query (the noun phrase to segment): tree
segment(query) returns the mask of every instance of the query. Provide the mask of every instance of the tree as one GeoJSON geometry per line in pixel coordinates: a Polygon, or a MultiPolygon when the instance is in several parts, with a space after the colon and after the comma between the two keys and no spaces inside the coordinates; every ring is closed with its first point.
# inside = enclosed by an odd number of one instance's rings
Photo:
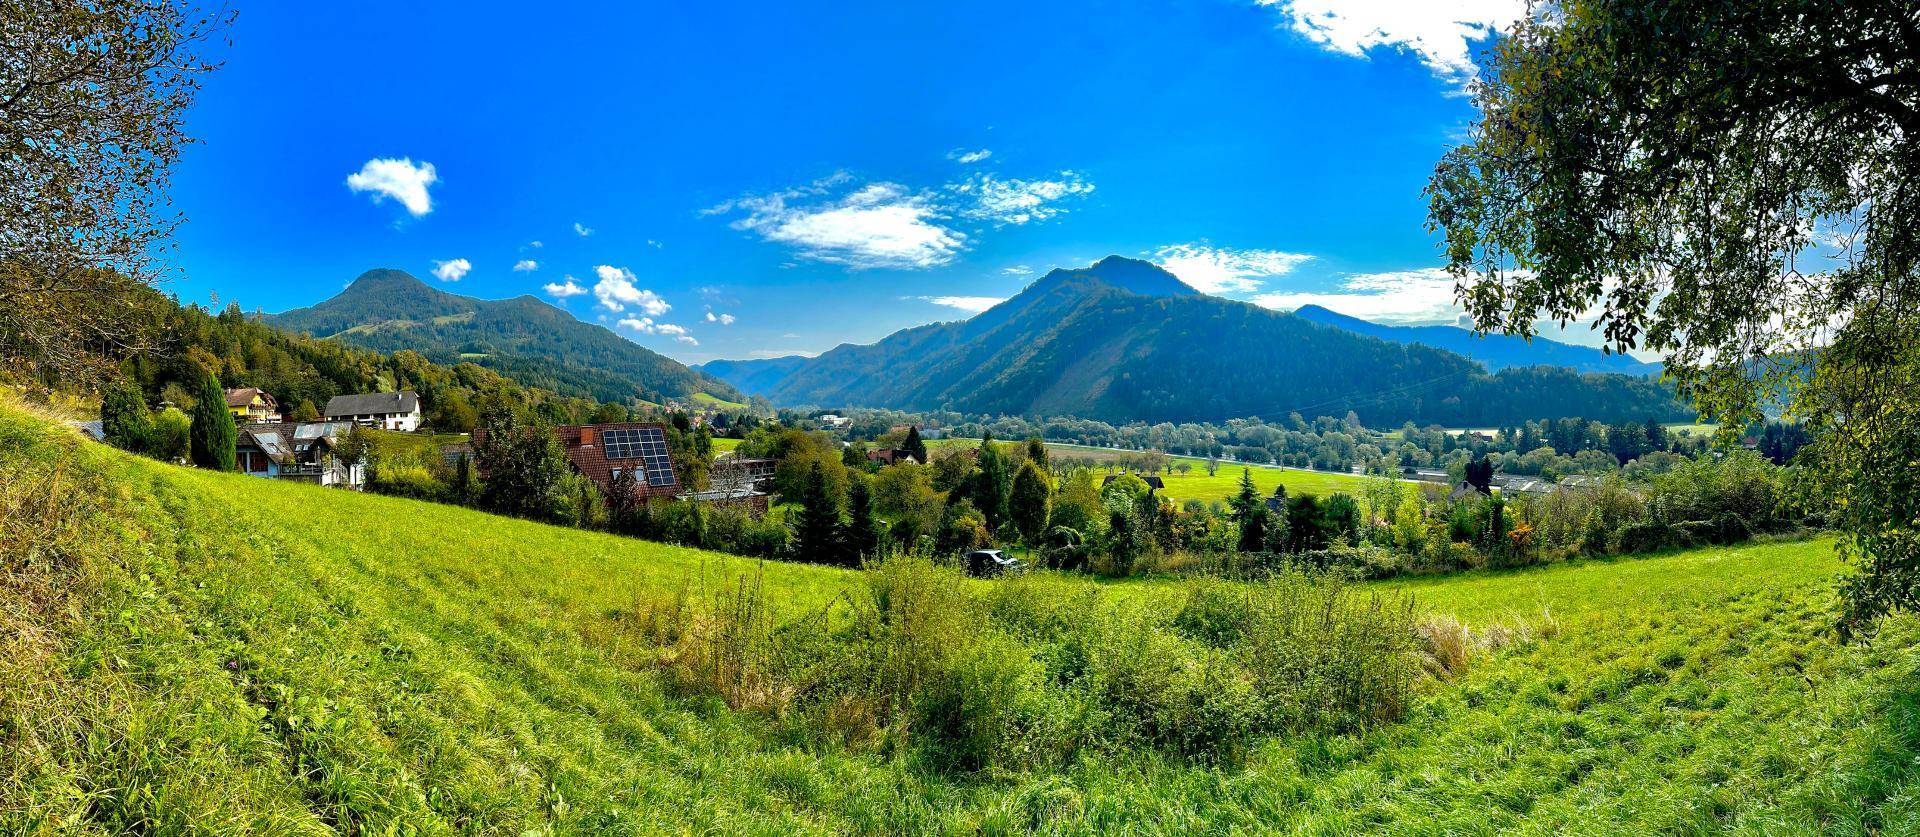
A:
{"type": "Polygon", "coordinates": [[[1038,468],[1044,471],[1049,469],[1050,465],[1048,450],[1043,440],[1038,436],[1030,436],[1025,442],[1025,455],[1027,460],[1036,464],[1038,468]]]}
{"type": "Polygon", "coordinates": [[[976,470],[970,498],[985,520],[990,532],[997,532],[1008,519],[1008,497],[1011,487],[1011,475],[1005,455],[993,441],[991,433],[986,433],[983,437],[975,462],[976,470]]]}
{"type": "Polygon", "coordinates": [[[186,138],[183,127],[201,77],[214,67],[196,53],[211,35],[232,19],[229,11],[210,16],[170,0],[97,0],[91,3],[10,5],[0,29],[0,187],[0,355],[25,366],[12,370],[45,379],[89,377],[107,372],[109,355],[143,345],[139,330],[153,301],[154,255],[179,218],[167,206],[168,176],[186,138]]]}
{"type": "Polygon", "coordinates": [[[1491,482],[1494,471],[1494,463],[1486,455],[1481,455],[1465,464],[1462,480],[1483,494],[1491,494],[1491,482]]]}
{"type": "Polygon", "coordinates": [[[1045,474],[1032,458],[1021,465],[1012,482],[1009,501],[1009,512],[1015,527],[1029,545],[1036,544],[1046,531],[1051,515],[1051,487],[1045,474]]]}
{"type": "Polygon", "coordinates": [[[103,435],[108,442],[124,450],[141,453],[148,452],[153,434],[152,416],[139,390],[130,382],[116,379],[103,390],[100,412],[103,435]]]}
{"type": "MultiPolygon", "coordinates": [[[[290,415],[290,419],[295,422],[310,422],[319,420],[321,416],[317,408],[312,400],[302,398],[290,415]]],[[[468,429],[459,432],[469,432],[473,425],[469,424],[468,429]]]]}
{"type": "Polygon", "coordinates": [[[794,551],[799,560],[816,563],[850,563],[840,539],[842,521],[840,504],[830,487],[828,478],[820,462],[816,461],[811,464],[799,500],[802,507],[796,517],[794,551]]]}
{"type": "Polygon", "coordinates": [[[570,468],[557,435],[551,426],[539,421],[523,422],[513,411],[500,411],[488,415],[474,438],[475,462],[484,479],[479,499],[481,506],[497,513],[551,522],[559,517],[568,498],[562,495],[570,468]]]}
{"type": "Polygon", "coordinates": [[[179,409],[170,407],[153,414],[151,433],[145,452],[148,456],[167,462],[184,462],[190,454],[191,419],[179,409]]]}
{"type": "Polygon", "coordinates": [[[842,539],[853,563],[878,554],[880,547],[880,530],[872,490],[866,477],[857,477],[852,480],[848,495],[849,516],[842,539]]]}
{"type": "Polygon", "coordinates": [[[1255,552],[1263,550],[1266,540],[1267,509],[1264,501],[1251,479],[1250,469],[1244,469],[1238,492],[1230,501],[1232,515],[1239,528],[1239,534],[1237,550],[1241,552],[1255,552]]]}
{"type": "MultiPolygon", "coordinates": [[[[432,423],[435,431],[443,433],[470,433],[478,423],[478,413],[464,395],[456,391],[448,393],[440,398],[433,416],[432,423]]],[[[309,401],[305,406],[312,407],[309,401]]]]}
{"type": "Polygon", "coordinates": [[[984,547],[992,541],[983,516],[964,498],[948,504],[943,512],[935,539],[935,550],[941,554],[952,555],[984,547]]]}
{"type": "Polygon", "coordinates": [[[1481,115],[1469,141],[1445,155],[1428,186],[1432,225],[1441,231],[1461,300],[1479,330],[1529,335],[1540,318],[1564,323],[1592,308],[1611,348],[1662,352],[1666,374],[1727,437],[1756,422],[1773,406],[1806,424],[1815,438],[1811,460],[1845,532],[1840,549],[1858,569],[1846,586],[1849,632],[1881,613],[1920,606],[1920,471],[1912,467],[1920,426],[1920,156],[1913,152],[1920,127],[1920,27],[1913,4],[1866,0],[1764,0],[1741,3],[1673,3],[1660,0],[1571,0],[1535,9],[1493,52],[1475,96],[1481,115]]]}
{"type": "Polygon", "coordinates": [[[204,376],[193,410],[190,434],[191,457],[195,466],[216,470],[227,471],[236,470],[236,427],[233,417],[227,410],[224,392],[217,377],[209,373],[204,376]]]}
{"type": "Polygon", "coordinates": [[[910,426],[902,446],[915,461],[922,464],[929,464],[927,447],[919,433],[917,426],[910,426]]]}

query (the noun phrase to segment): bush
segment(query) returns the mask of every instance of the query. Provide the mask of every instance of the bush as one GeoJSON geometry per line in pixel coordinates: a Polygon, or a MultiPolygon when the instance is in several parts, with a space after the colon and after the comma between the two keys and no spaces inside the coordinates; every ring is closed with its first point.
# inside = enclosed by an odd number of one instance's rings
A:
{"type": "Polygon", "coordinates": [[[424,500],[440,500],[447,495],[446,486],[427,467],[411,464],[382,464],[369,469],[366,482],[367,490],[378,493],[424,500]]]}
{"type": "Polygon", "coordinates": [[[1687,545],[1690,541],[1686,534],[1675,526],[1662,522],[1649,520],[1629,524],[1619,531],[1617,541],[1619,551],[1629,553],[1646,552],[1687,545]]]}

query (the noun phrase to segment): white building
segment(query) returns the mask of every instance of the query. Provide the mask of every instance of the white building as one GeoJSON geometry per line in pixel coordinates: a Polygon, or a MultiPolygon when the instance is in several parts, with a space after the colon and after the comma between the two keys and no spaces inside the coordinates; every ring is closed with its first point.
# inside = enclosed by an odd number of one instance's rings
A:
{"type": "Polygon", "coordinates": [[[329,400],[324,412],[327,421],[348,421],[367,427],[410,432],[418,429],[423,420],[419,397],[415,391],[389,392],[335,396],[329,400]]]}

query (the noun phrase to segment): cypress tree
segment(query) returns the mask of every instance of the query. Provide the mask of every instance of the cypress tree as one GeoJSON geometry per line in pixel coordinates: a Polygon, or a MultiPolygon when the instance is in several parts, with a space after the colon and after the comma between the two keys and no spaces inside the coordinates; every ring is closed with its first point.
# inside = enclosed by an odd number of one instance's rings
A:
{"type": "Polygon", "coordinates": [[[1035,463],[1037,467],[1043,471],[1048,470],[1050,466],[1048,451],[1043,440],[1037,436],[1028,437],[1025,450],[1028,461],[1035,463]]]}
{"type": "Polygon", "coordinates": [[[216,376],[209,372],[203,379],[192,414],[190,433],[191,458],[196,466],[221,471],[234,471],[237,467],[235,450],[237,434],[234,419],[227,409],[224,391],[216,376]]]}

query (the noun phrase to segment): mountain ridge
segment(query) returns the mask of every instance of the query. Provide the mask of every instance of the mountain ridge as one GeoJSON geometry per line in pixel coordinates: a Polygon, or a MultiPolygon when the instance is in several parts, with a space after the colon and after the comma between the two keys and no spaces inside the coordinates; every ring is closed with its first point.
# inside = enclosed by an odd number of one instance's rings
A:
{"type": "Polygon", "coordinates": [[[271,325],[376,351],[414,350],[438,363],[473,362],[508,375],[528,385],[614,402],[637,400],[658,402],[705,392],[727,400],[740,400],[739,390],[719,379],[699,372],[528,294],[493,301],[456,294],[431,286],[401,269],[377,268],[362,273],[339,294],[312,305],[262,317],[271,325]]]}
{"type": "Polygon", "coordinates": [[[1563,366],[1577,371],[1645,375],[1659,374],[1662,364],[1644,362],[1625,354],[1608,353],[1596,348],[1571,344],[1537,336],[1530,339],[1504,334],[1478,335],[1467,329],[1452,325],[1403,326],[1378,323],[1338,312],[1315,304],[1308,304],[1294,310],[1292,314],[1317,323],[1395,342],[1421,344],[1450,351],[1480,362],[1494,373],[1506,368],[1530,366],[1563,366]]]}
{"type": "Polygon", "coordinates": [[[1052,270],[1016,295],[969,320],[905,328],[869,345],[843,344],[814,358],[731,361],[701,366],[777,403],[928,409],[1037,416],[1068,415],[1112,421],[1215,421],[1256,416],[1282,418],[1296,410],[1338,415],[1352,409],[1377,422],[1409,419],[1479,427],[1503,407],[1540,412],[1527,418],[1579,415],[1601,418],[1686,417],[1685,411],[1658,385],[1619,376],[1586,376],[1568,369],[1526,368],[1486,374],[1479,363],[1443,349],[1374,338],[1246,303],[1202,294],[1149,262],[1113,256],[1086,268],[1052,270]],[[1535,403],[1511,403],[1523,392],[1535,403]]]}

